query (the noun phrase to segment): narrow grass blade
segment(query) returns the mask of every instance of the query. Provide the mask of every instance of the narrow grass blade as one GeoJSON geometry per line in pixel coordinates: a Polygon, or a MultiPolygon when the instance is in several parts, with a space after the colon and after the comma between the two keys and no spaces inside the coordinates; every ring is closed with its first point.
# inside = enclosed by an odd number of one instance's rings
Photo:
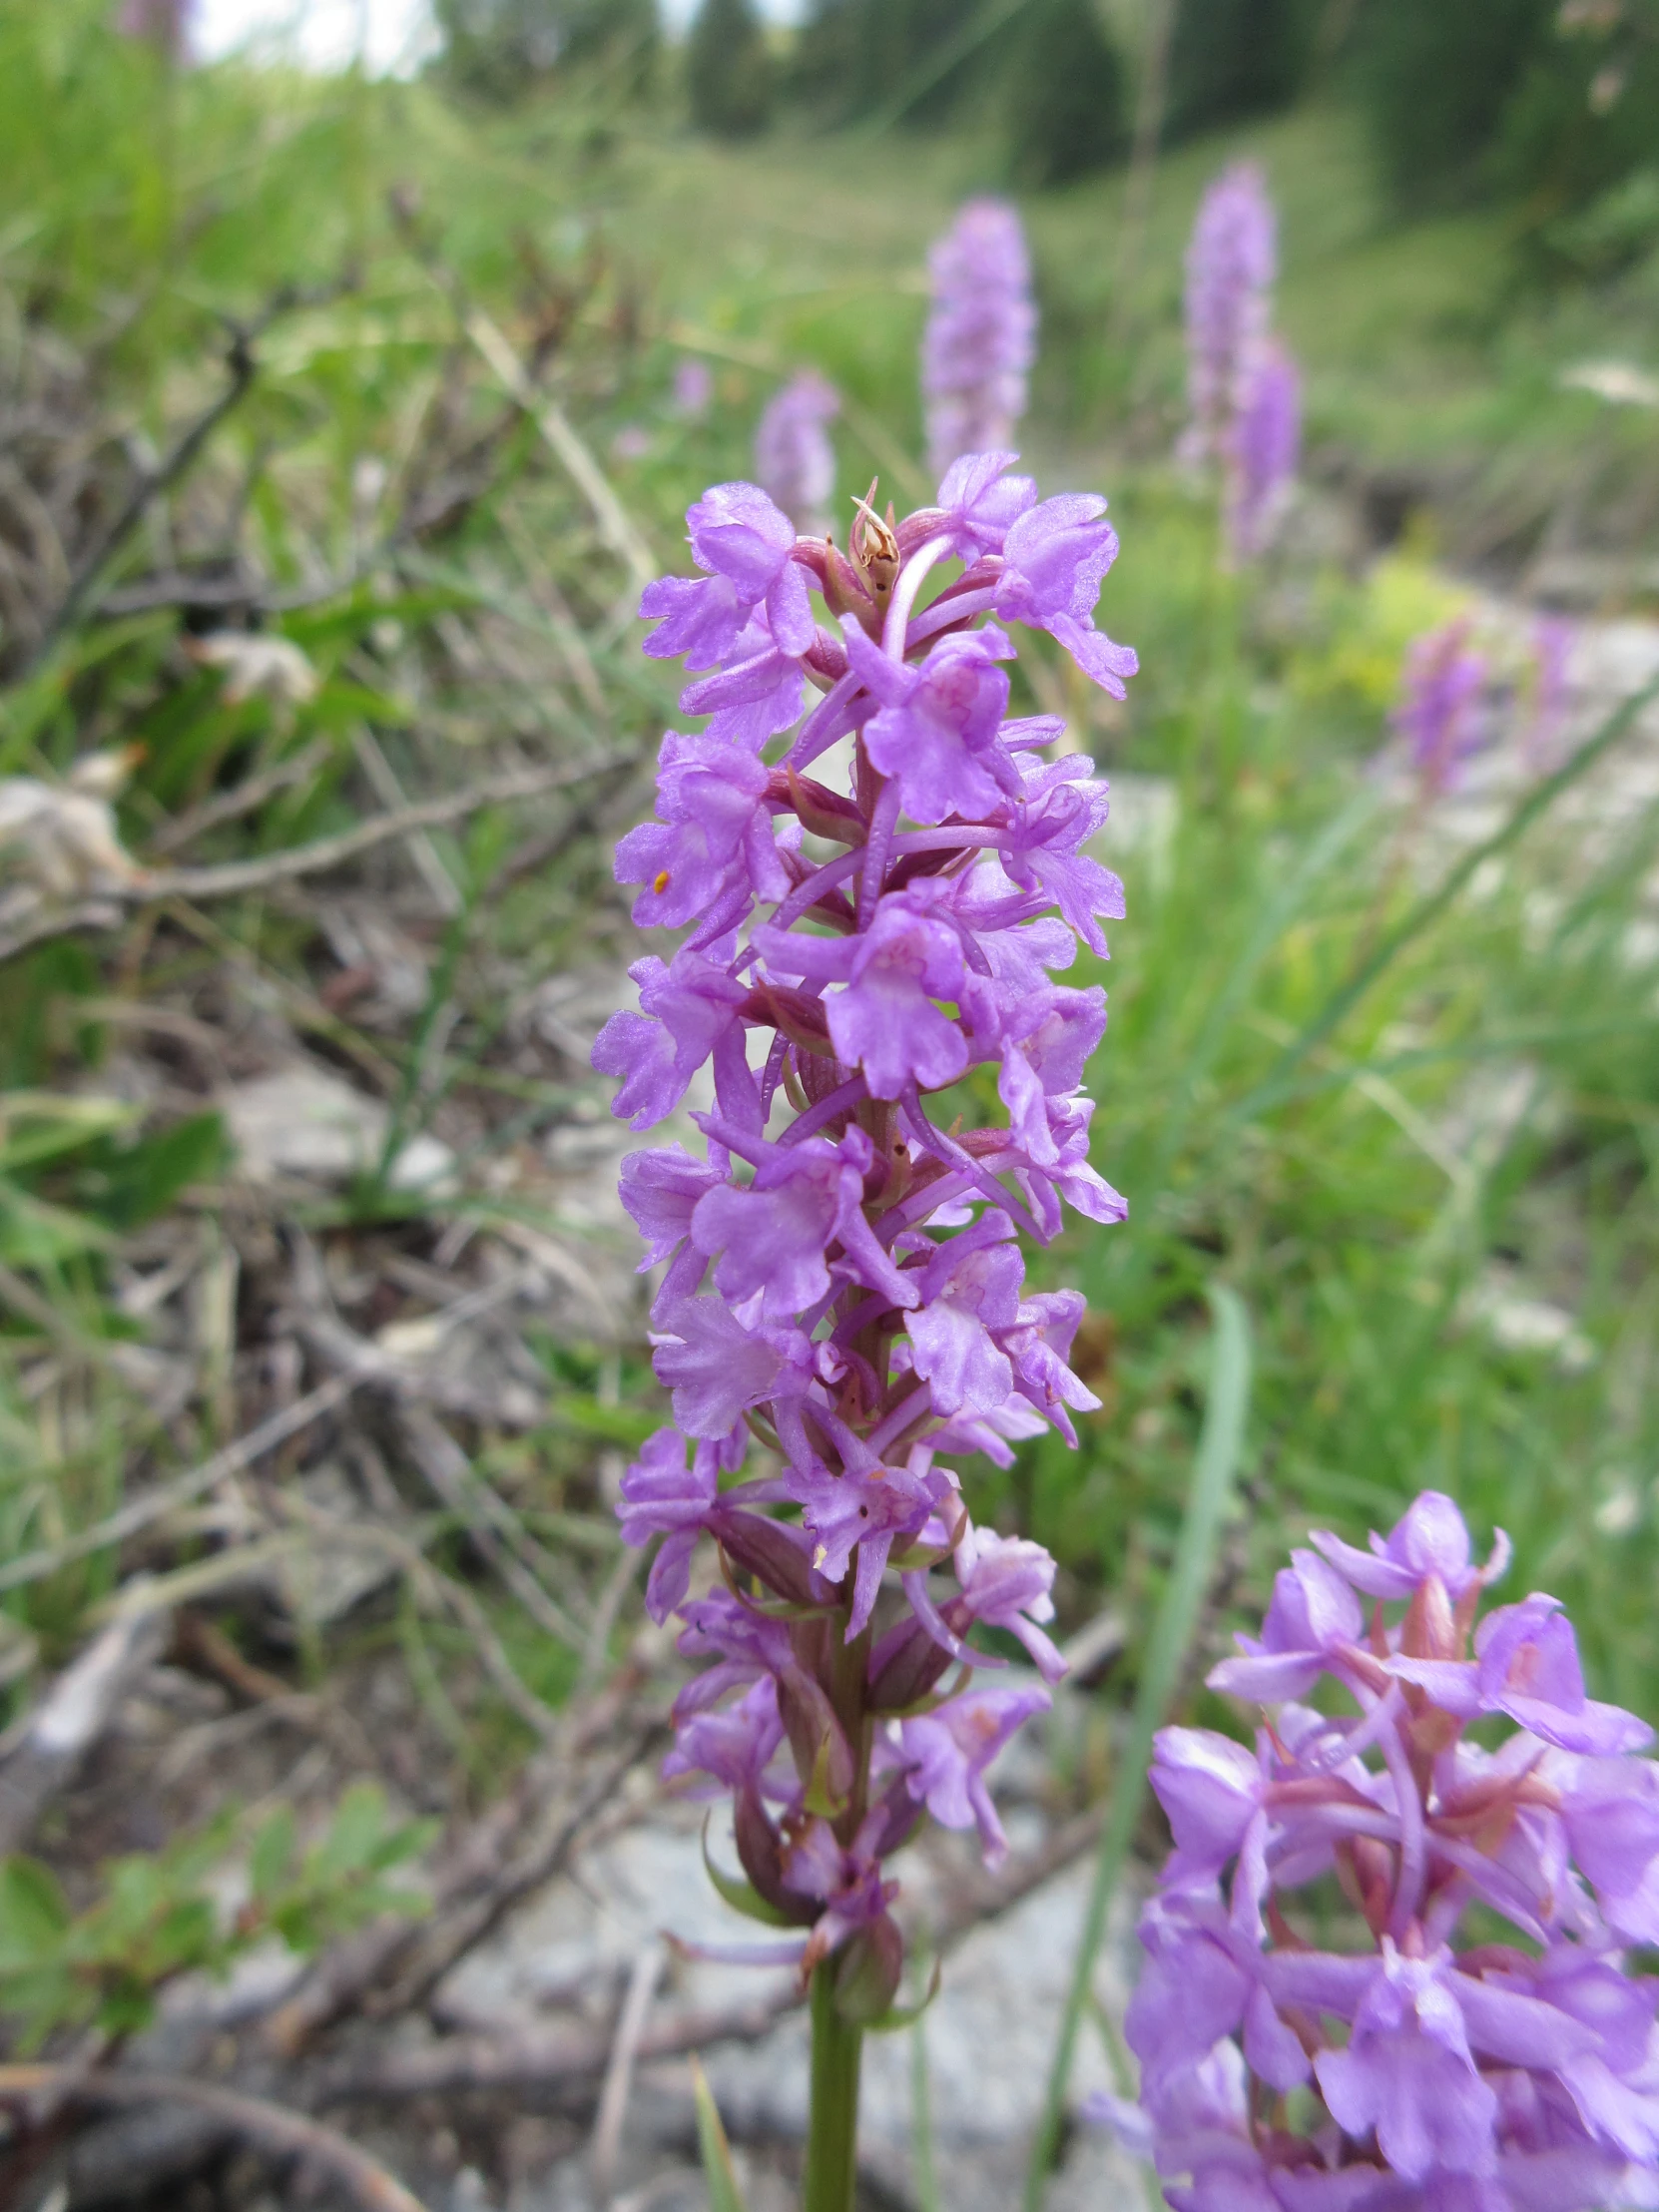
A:
{"type": "Polygon", "coordinates": [[[730,2149],[715,2099],[700,2063],[695,2055],[691,2061],[701,2159],[708,2190],[710,2212],[746,2212],[730,2149]]]}
{"type": "Polygon", "coordinates": [[[1233,1291],[1212,1284],[1209,1294],[1216,1325],[1206,1413],[1171,1576],[1151,1634],[1129,1734],[1100,1851],[1026,2183],[1025,2212],[1038,2212],[1055,2156],[1080,2024],[1090,2000],[1093,1972],[1119,1876],[1145,1800],[1152,1745],[1196,1630],[1222,1523],[1240,1457],[1250,1393],[1251,1346],[1247,1311],[1233,1291]]]}
{"type": "Polygon", "coordinates": [[[1288,1046],[1265,1082],[1232,1107],[1225,1120],[1234,1123],[1248,1120],[1287,1097],[1296,1070],[1338,1027],[1350,1011],[1402,952],[1440,918],[1484,863],[1507,849],[1576,782],[1629,731],[1644,707],[1659,694],[1658,678],[1625,700],[1555,773],[1536,785],[1492,835],[1469,849],[1434,890],[1422,897],[1288,1046]]]}
{"type": "Polygon", "coordinates": [[[910,2070],[912,2165],[912,2192],[917,2212],[941,2212],[935,2163],[925,2018],[919,2016],[910,2027],[910,2070]]]}

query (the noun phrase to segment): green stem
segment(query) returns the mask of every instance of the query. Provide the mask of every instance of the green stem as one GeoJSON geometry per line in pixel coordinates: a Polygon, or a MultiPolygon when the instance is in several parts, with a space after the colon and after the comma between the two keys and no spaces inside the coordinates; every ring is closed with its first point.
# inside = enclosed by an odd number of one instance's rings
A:
{"type": "Polygon", "coordinates": [[[811,1987],[812,2048],[810,2117],[802,2202],[803,2212],[851,2212],[856,2168],[856,2139],[862,2030],[841,2017],[834,1996],[834,1965],[832,1958],[816,1966],[811,1987]]]}

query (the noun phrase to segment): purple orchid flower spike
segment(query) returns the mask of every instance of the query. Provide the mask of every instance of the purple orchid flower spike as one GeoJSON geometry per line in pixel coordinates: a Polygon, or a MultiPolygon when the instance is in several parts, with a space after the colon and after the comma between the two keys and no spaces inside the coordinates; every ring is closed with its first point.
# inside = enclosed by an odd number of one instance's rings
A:
{"type": "Polygon", "coordinates": [[[1277,272],[1276,219],[1260,168],[1241,162],[1228,169],[1209,187],[1199,210],[1187,256],[1186,314],[1190,420],[1183,451],[1193,461],[1224,457],[1229,425],[1241,401],[1270,324],[1272,287],[1277,272]]]}
{"type": "Polygon", "coordinates": [[[1659,2076],[1653,2064],[1659,1985],[1629,1969],[1621,1945],[1659,1936],[1659,1767],[1637,1755],[1651,1735],[1634,1717],[1587,1698],[1571,1628],[1553,1599],[1534,1595],[1473,1622],[1483,1589],[1507,1552],[1480,1568],[1456,1505],[1430,1491],[1366,1551],[1324,1534],[1281,1575],[1263,1635],[1211,1676],[1216,1687],[1275,1705],[1251,1749],[1213,1732],[1173,1728],[1160,1735],[1152,1777],[1177,1847],[1141,1923],[1146,1962],[1125,2028],[1142,2067],[1141,2110],[1126,2126],[1153,2156],[1172,2203],[1195,2212],[1350,2212],[1360,2207],[1580,2212],[1651,2201],[1659,2189],[1659,2076]],[[1349,1911],[1337,1948],[1319,1948],[1328,1920],[1299,1893],[1334,1876],[1349,1911]],[[1504,1743],[1465,1738],[1468,1724],[1514,1723],[1504,1743]],[[1336,1690],[1330,1712],[1302,1705],[1322,1678],[1336,1690]]]}
{"type": "Polygon", "coordinates": [[[829,505],[834,491],[835,461],[828,427],[839,412],[840,398],[829,381],[810,369],[793,377],[769,402],[756,433],[755,453],[757,476],[771,498],[805,535],[824,535],[829,505]]]}
{"type": "Polygon", "coordinates": [[[1031,329],[1017,223],[997,208],[974,212],[943,257],[933,419],[998,418],[969,448],[944,435],[938,502],[901,518],[860,500],[846,546],[794,534],[808,470],[768,466],[769,486],[716,485],[687,516],[697,576],[662,580],[644,595],[651,656],[689,662],[682,711],[710,718],[701,735],[667,734],[658,761],[656,819],[623,836],[615,860],[640,925],[686,932],[633,967],[640,1003],[605,1024],[593,1063],[618,1081],[613,1110],[639,1130],[677,1114],[712,1080],[689,1117],[707,1152],[668,1142],[627,1155],[619,1188],[660,1279],[651,1310],[653,1365],[675,1417],[626,1473],[621,1510],[627,1542],[658,1541],[647,1603],[682,1622],[681,1652],[705,1666],[675,1701],[677,1787],[731,1798],[734,1842],[755,1911],[798,1932],[783,1950],[812,1978],[820,2036],[851,2037],[890,2008],[904,1960],[889,1861],[925,1819],[976,1831],[988,1859],[1006,1849],[987,1778],[994,1759],[1066,1670],[1054,1639],[1054,1560],[1035,1542],[974,1527],[953,1461],[1053,1430],[1068,1442],[1099,1400],[1070,1361],[1084,1305],[1076,1291],[1029,1286],[1019,1236],[1052,1240],[1071,1211],[1106,1226],[1127,1209],[1091,1162],[1087,1068],[1107,1025],[1103,987],[1054,981],[1124,908],[1121,884],[1088,849],[1107,818],[1107,795],[1054,716],[1009,716],[1013,626],[1048,630],[1092,678],[1120,695],[1136,659],[1093,625],[1118,542],[1097,496],[1040,498],[1005,446],[1031,329]],[[1003,352],[969,389],[964,347],[994,322],[1003,352]],[[838,743],[852,753],[844,789],[824,780],[838,743]],[[1014,1638],[1040,1677],[1011,1672],[1001,1639],[1014,1638]],[[718,1581],[693,1576],[700,1541],[717,1554],[718,1581]],[[758,1478],[741,1478],[751,1443],[767,1455],[758,1478]]]}
{"type": "Polygon", "coordinates": [[[1485,656],[1470,646],[1471,623],[1467,617],[1458,617],[1415,640],[1407,651],[1399,698],[1392,715],[1393,728],[1406,747],[1422,798],[1436,798],[1455,788],[1465,762],[1486,743],[1490,732],[1483,705],[1490,672],[1485,656]]]}
{"type": "Polygon", "coordinates": [[[933,247],[929,259],[934,300],[923,345],[922,384],[927,416],[930,461],[935,473],[943,473],[962,455],[984,456],[1007,444],[1025,407],[1027,377],[1034,355],[1036,312],[1031,296],[1029,260],[1017,212],[1005,202],[984,198],[965,203],[950,231],[933,247]]]}

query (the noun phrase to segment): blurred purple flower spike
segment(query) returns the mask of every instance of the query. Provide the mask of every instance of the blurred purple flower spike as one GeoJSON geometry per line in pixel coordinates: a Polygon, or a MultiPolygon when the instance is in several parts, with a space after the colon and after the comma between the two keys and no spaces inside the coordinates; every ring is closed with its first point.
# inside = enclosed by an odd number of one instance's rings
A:
{"type": "Polygon", "coordinates": [[[1267,338],[1271,315],[1271,293],[1277,271],[1277,222],[1262,172],[1256,164],[1242,161],[1223,172],[1208,188],[1198,213],[1186,258],[1186,309],[1189,423],[1183,449],[1191,462],[1226,461],[1230,426],[1245,400],[1260,349],[1267,338]]]}
{"type": "Polygon", "coordinates": [[[1272,541],[1296,477],[1301,448],[1301,379],[1298,367],[1282,346],[1270,340],[1263,348],[1250,373],[1230,434],[1225,499],[1226,538],[1230,557],[1235,566],[1259,557],[1272,541]]]}
{"type": "Polygon", "coordinates": [[[774,395],[763,413],[755,438],[756,473],[761,485],[803,534],[824,535],[834,488],[835,458],[827,427],[839,412],[840,400],[832,385],[813,370],[798,373],[774,395]]]}
{"type": "Polygon", "coordinates": [[[1252,1748],[1206,1730],[1168,1729],[1158,1738],[1152,1778],[1177,1846],[1141,1924],[1146,1960],[1125,2027],[1143,2069],[1140,2111],[1099,2099],[1094,2112],[1156,2166],[1177,2212],[1591,2212],[1659,2197],[1659,1982],[1628,1970],[1621,1945],[1659,1935],[1659,1767],[1635,1754],[1652,1736],[1636,1717],[1586,1699],[1572,1631],[1554,1600],[1537,1594],[1473,1621],[1484,1587],[1508,1557],[1504,1540],[1479,1568],[1453,1501],[1425,1492],[1390,1533],[1363,1551],[1324,1534],[1282,1574],[1262,1638],[1213,1672],[1212,1686],[1272,1702],[1252,1748]],[[1354,1715],[1301,1703],[1323,1676],[1354,1715]],[[1507,1741],[1467,1740],[1468,1723],[1514,1721],[1507,1741]],[[1300,1896],[1331,1876],[1347,1907],[1300,1896]]]}
{"type": "Polygon", "coordinates": [[[986,456],[1009,444],[1026,404],[1028,373],[1034,358],[1037,315],[1031,292],[1029,258],[1018,214],[1008,202],[985,197],[965,202],[951,228],[929,252],[933,304],[922,347],[922,392],[927,424],[929,464],[938,476],[962,455],[986,456]]]}
{"type": "Polygon", "coordinates": [[[148,43],[170,61],[181,64],[190,60],[192,31],[197,10],[196,0],[122,0],[116,15],[116,28],[121,35],[148,43]]]}
{"type": "Polygon", "coordinates": [[[1456,786],[1463,764],[1488,741],[1489,731],[1483,703],[1490,670],[1485,656],[1470,646],[1471,621],[1461,615],[1415,640],[1407,650],[1399,699],[1391,718],[1396,733],[1404,740],[1421,794],[1426,798],[1439,797],[1456,786]]]}

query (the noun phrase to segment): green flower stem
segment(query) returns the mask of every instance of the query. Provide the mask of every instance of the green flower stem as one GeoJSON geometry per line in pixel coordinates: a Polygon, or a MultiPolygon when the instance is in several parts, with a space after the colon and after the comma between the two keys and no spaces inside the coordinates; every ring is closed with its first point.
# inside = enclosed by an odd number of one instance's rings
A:
{"type": "Polygon", "coordinates": [[[844,2019],[836,2007],[834,1991],[834,1963],[831,1958],[816,1966],[811,1985],[812,2052],[810,2116],[802,2204],[804,2212],[851,2212],[856,2168],[856,2143],[862,2030],[844,2019]]]}

